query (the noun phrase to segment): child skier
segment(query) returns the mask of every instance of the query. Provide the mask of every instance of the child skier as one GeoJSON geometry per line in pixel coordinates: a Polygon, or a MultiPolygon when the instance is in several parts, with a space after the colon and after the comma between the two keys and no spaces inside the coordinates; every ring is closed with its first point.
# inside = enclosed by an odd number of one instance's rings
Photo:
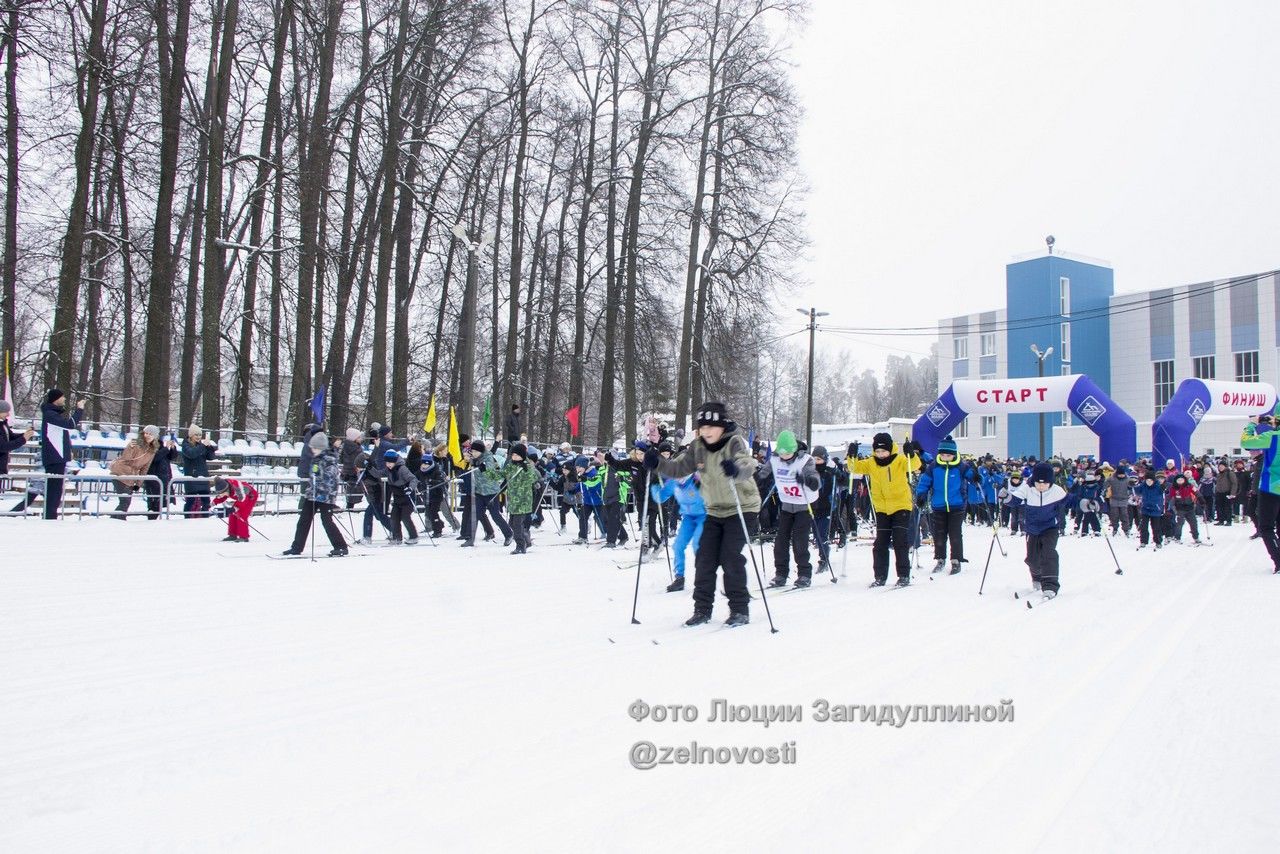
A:
{"type": "Polygon", "coordinates": [[[418,541],[414,517],[416,504],[412,493],[416,491],[417,480],[394,449],[388,449],[383,452],[383,459],[386,470],[385,482],[390,492],[391,514],[391,545],[415,545],[418,541]],[[402,538],[402,530],[407,534],[407,538],[402,538]]]}
{"type": "Polygon", "coordinates": [[[769,584],[770,588],[786,587],[789,570],[789,550],[794,554],[797,572],[796,588],[805,588],[811,585],[812,566],[809,554],[808,543],[813,521],[811,504],[817,499],[820,483],[813,457],[798,451],[798,443],[792,431],[784,430],[779,433],[776,443],[776,453],[769,460],[781,507],[774,544],[775,575],[769,584]]]}
{"type": "Polygon", "coordinates": [[[320,514],[322,524],[331,546],[330,557],[342,557],[348,554],[347,543],[333,519],[333,511],[344,491],[341,484],[341,464],[325,433],[318,431],[307,441],[313,453],[310,460],[310,475],[304,486],[304,498],[292,545],[283,555],[301,555],[310,534],[315,514],[320,514]]]}
{"type": "Polygon", "coordinates": [[[656,448],[648,447],[644,459],[645,467],[667,478],[683,478],[695,472],[699,473],[707,512],[695,564],[694,614],[685,624],[692,627],[710,621],[714,599],[717,568],[723,568],[725,591],[731,613],[725,625],[731,627],[749,624],[749,597],[746,580],[744,548],[760,508],[760,497],[753,477],[756,464],[746,439],[739,434],[736,424],[729,419],[723,402],[706,402],[698,410],[697,421],[698,438],[685,452],[669,460],[662,460],[656,448]]]}
{"type": "Polygon", "coordinates": [[[919,468],[918,453],[923,450],[921,446],[908,440],[900,451],[889,433],[877,433],[873,438],[873,458],[864,460],[858,458],[859,442],[850,443],[845,464],[851,473],[867,476],[871,501],[875,512],[877,533],[873,548],[873,564],[874,580],[870,587],[884,587],[888,577],[890,541],[894,549],[898,588],[910,585],[910,551],[912,539],[909,529],[913,498],[908,476],[919,468]]]}
{"type": "Polygon", "coordinates": [[[1034,589],[1041,591],[1046,599],[1055,598],[1059,591],[1059,556],[1056,548],[1060,533],[1061,520],[1065,518],[1067,507],[1067,494],[1063,487],[1055,483],[1052,466],[1039,462],[1033,469],[1030,481],[1011,491],[1014,500],[1025,507],[1025,520],[1027,536],[1026,562],[1029,568],[1034,589]]]}
{"type": "Polygon", "coordinates": [[[1184,522],[1188,525],[1195,545],[1200,545],[1196,507],[1200,500],[1197,489],[1184,474],[1179,474],[1175,478],[1172,486],[1169,490],[1168,501],[1175,515],[1174,532],[1174,539],[1180,541],[1182,526],[1184,522]]]}
{"type": "Polygon", "coordinates": [[[917,499],[922,501],[927,496],[931,496],[933,540],[935,563],[932,573],[940,573],[947,565],[947,547],[949,541],[951,549],[950,574],[958,574],[964,561],[962,531],[965,512],[964,498],[966,485],[973,482],[975,475],[971,465],[959,461],[957,444],[950,434],[939,443],[934,461],[920,477],[916,489],[917,499]]]}
{"type": "Polygon", "coordinates": [[[1105,482],[1103,495],[1108,504],[1108,511],[1111,533],[1114,537],[1120,529],[1128,538],[1132,525],[1132,516],[1129,502],[1133,487],[1123,467],[1114,472],[1105,482]]]}
{"type": "Polygon", "coordinates": [[[227,478],[215,477],[213,481],[214,497],[212,503],[216,505],[225,502],[230,502],[230,511],[228,515],[228,536],[223,539],[228,542],[248,542],[250,529],[247,520],[258,498],[258,493],[252,485],[246,482],[227,478]]]}
{"type": "Polygon", "coordinates": [[[535,490],[541,479],[538,469],[528,460],[528,451],[526,445],[516,442],[509,450],[508,459],[501,472],[506,484],[507,507],[515,543],[511,554],[526,554],[531,544],[529,525],[533,512],[535,490]]]}
{"type": "Polygon", "coordinates": [[[1138,526],[1140,541],[1139,549],[1145,548],[1154,536],[1155,549],[1159,551],[1163,542],[1163,521],[1165,497],[1163,488],[1158,484],[1155,476],[1149,468],[1145,473],[1141,482],[1136,485],[1133,491],[1139,502],[1138,526]]]}
{"type": "Polygon", "coordinates": [[[706,506],[699,490],[699,476],[697,472],[684,478],[668,480],[651,488],[652,499],[660,504],[674,498],[680,507],[680,524],[673,546],[675,565],[675,579],[667,588],[667,592],[683,591],[685,587],[685,550],[690,546],[697,555],[706,515],[706,506]]]}
{"type": "Polygon", "coordinates": [[[1020,470],[1014,470],[1009,477],[1009,483],[1004,491],[1004,511],[1008,517],[1007,522],[1011,535],[1025,534],[1024,516],[1024,506],[1014,498],[1014,492],[1023,484],[1023,478],[1020,470]]]}
{"type": "Polygon", "coordinates": [[[1079,532],[1081,536],[1088,536],[1091,532],[1095,536],[1101,536],[1100,514],[1101,510],[1102,486],[1097,474],[1091,470],[1085,474],[1079,489],[1079,499],[1080,521],[1079,532]]]}

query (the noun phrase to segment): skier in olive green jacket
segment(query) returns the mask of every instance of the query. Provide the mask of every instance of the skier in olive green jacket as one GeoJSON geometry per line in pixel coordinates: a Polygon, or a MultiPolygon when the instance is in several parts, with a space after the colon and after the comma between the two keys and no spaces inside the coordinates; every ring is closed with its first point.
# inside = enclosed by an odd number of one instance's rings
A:
{"type": "Polygon", "coordinates": [[[685,624],[691,626],[708,622],[711,616],[718,568],[723,568],[725,593],[729,601],[730,615],[725,626],[739,626],[749,622],[749,599],[744,551],[747,541],[744,524],[749,531],[755,527],[761,501],[754,478],[756,463],[746,440],[728,417],[724,403],[708,402],[699,407],[697,416],[698,437],[683,452],[669,460],[662,460],[655,445],[646,447],[644,466],[668,479],[679,479],[698,471],[707,514],[695,561],[694,614],[685,624]],[[736,518],[740,507],[743,519],[736,518]]]}

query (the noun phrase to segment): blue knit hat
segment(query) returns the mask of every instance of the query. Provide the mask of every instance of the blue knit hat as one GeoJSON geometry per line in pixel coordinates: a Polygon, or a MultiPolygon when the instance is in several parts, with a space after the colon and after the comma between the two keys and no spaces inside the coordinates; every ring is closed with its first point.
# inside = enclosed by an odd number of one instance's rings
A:
{"type": "Polygon", "coordinates": [[[940,441],[937,450],[939,454],[947,453],[957,455],[958,451],[957,444],[951,435],[947,435],[944,439],[940,441]]]}
{"type": "Polygon", "coordinates": [[[585,455],[578,455],[575,459],[574,463],[576,467],[585,469],[590,467],[590,463],[588,459],[585,455]]]}

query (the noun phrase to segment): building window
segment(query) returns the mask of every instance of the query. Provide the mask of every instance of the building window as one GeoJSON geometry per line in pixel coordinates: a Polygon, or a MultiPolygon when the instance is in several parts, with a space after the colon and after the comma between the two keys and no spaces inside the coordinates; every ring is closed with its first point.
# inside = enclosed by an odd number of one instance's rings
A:
{"type": "Polygon", "coordinates": [[[953,432],[953,438],[962,439],[968,438],[968,419],[967,417],[960,422],[960,423],[953,432]]]}
{"type": "Polygon", "coordinates": [[[1155,415],[1159,416],[1174,394],[1174,364],[1172,360],[1154,362],[1154,381],[1155,415]]]}
{"type": "Polygon", "coordinates": [[[957,360],[968,359],[968,341],[967,337],[957,337],[953,339],[954,353],[953,359],[957,360]]]}
{"type": "Polygon", "coordinates": [[[982,333],[981,338],[981,356],[988,357],[996,355],[996,333],[982,333]]]}
{"type": "Polygon", "coordinates": [[[1060,313],[1064,316],[1070,316],[1070,281],[1068,277],[1060,277],[1060,313]]]}
{"type": "Polygon", "coordinates": [[[1237,382],[1259,382],[1259,351],[1248,351],[1234,354],[1235,364],[1235,378],[1237,382]]]}
{"type": "Polygon", "coordinates": [[[1061,361],[1065,363],[1071,362],[1071,328],[1069,322],[1064,322],[1060,324],[1061,332],[1061,361]]]}
{"type": "Polygon", "coordinates": [[[992,438],[996,436],[996,424],[997,418],[993,415],[982,416],[981,425],[981,434],[983,438],[992,438]]]}
{"type": "Polygon", "coordinates": [[[1193,358],[1193,376],[1197,379],[1205,379],[1212,380],[1216,378],[1216,361],[1214,356],[1204,356],[1193,358]]]}

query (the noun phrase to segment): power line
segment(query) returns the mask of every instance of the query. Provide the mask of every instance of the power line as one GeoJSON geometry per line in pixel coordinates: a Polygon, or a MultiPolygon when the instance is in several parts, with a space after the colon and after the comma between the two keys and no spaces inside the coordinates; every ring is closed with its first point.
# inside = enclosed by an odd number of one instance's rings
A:
{"type": "MultiPolygon", "coordinates": [[[[1212,294],[1270,276],[1280,274],[1280,269],[1267,272],[1232,278],[1208,287],[1198,286],[1176,286],[1189,288],[1186,293],[1148,299],[1114,308],[1110,305],[1104,308],[1074,312],[1068,315],[1052,314],[1014,320],[972,324],[978,326],[980,332],[1006,332],[1033,328],[1065,319],[1073,322],[1112,317],[1188,300],[1194,297],[1212,294]]],[[[884,327],[880,328],[825,326],[820,328],[827,331],[858,334],[879,337],[936,337],[944,333],[942,327],[936,325],[925,327],[884,327]]],[[[1119,294],[1112,299],[1123,299],[1130,296],[1141,298],[1141,294],[1119,294]]]]}

